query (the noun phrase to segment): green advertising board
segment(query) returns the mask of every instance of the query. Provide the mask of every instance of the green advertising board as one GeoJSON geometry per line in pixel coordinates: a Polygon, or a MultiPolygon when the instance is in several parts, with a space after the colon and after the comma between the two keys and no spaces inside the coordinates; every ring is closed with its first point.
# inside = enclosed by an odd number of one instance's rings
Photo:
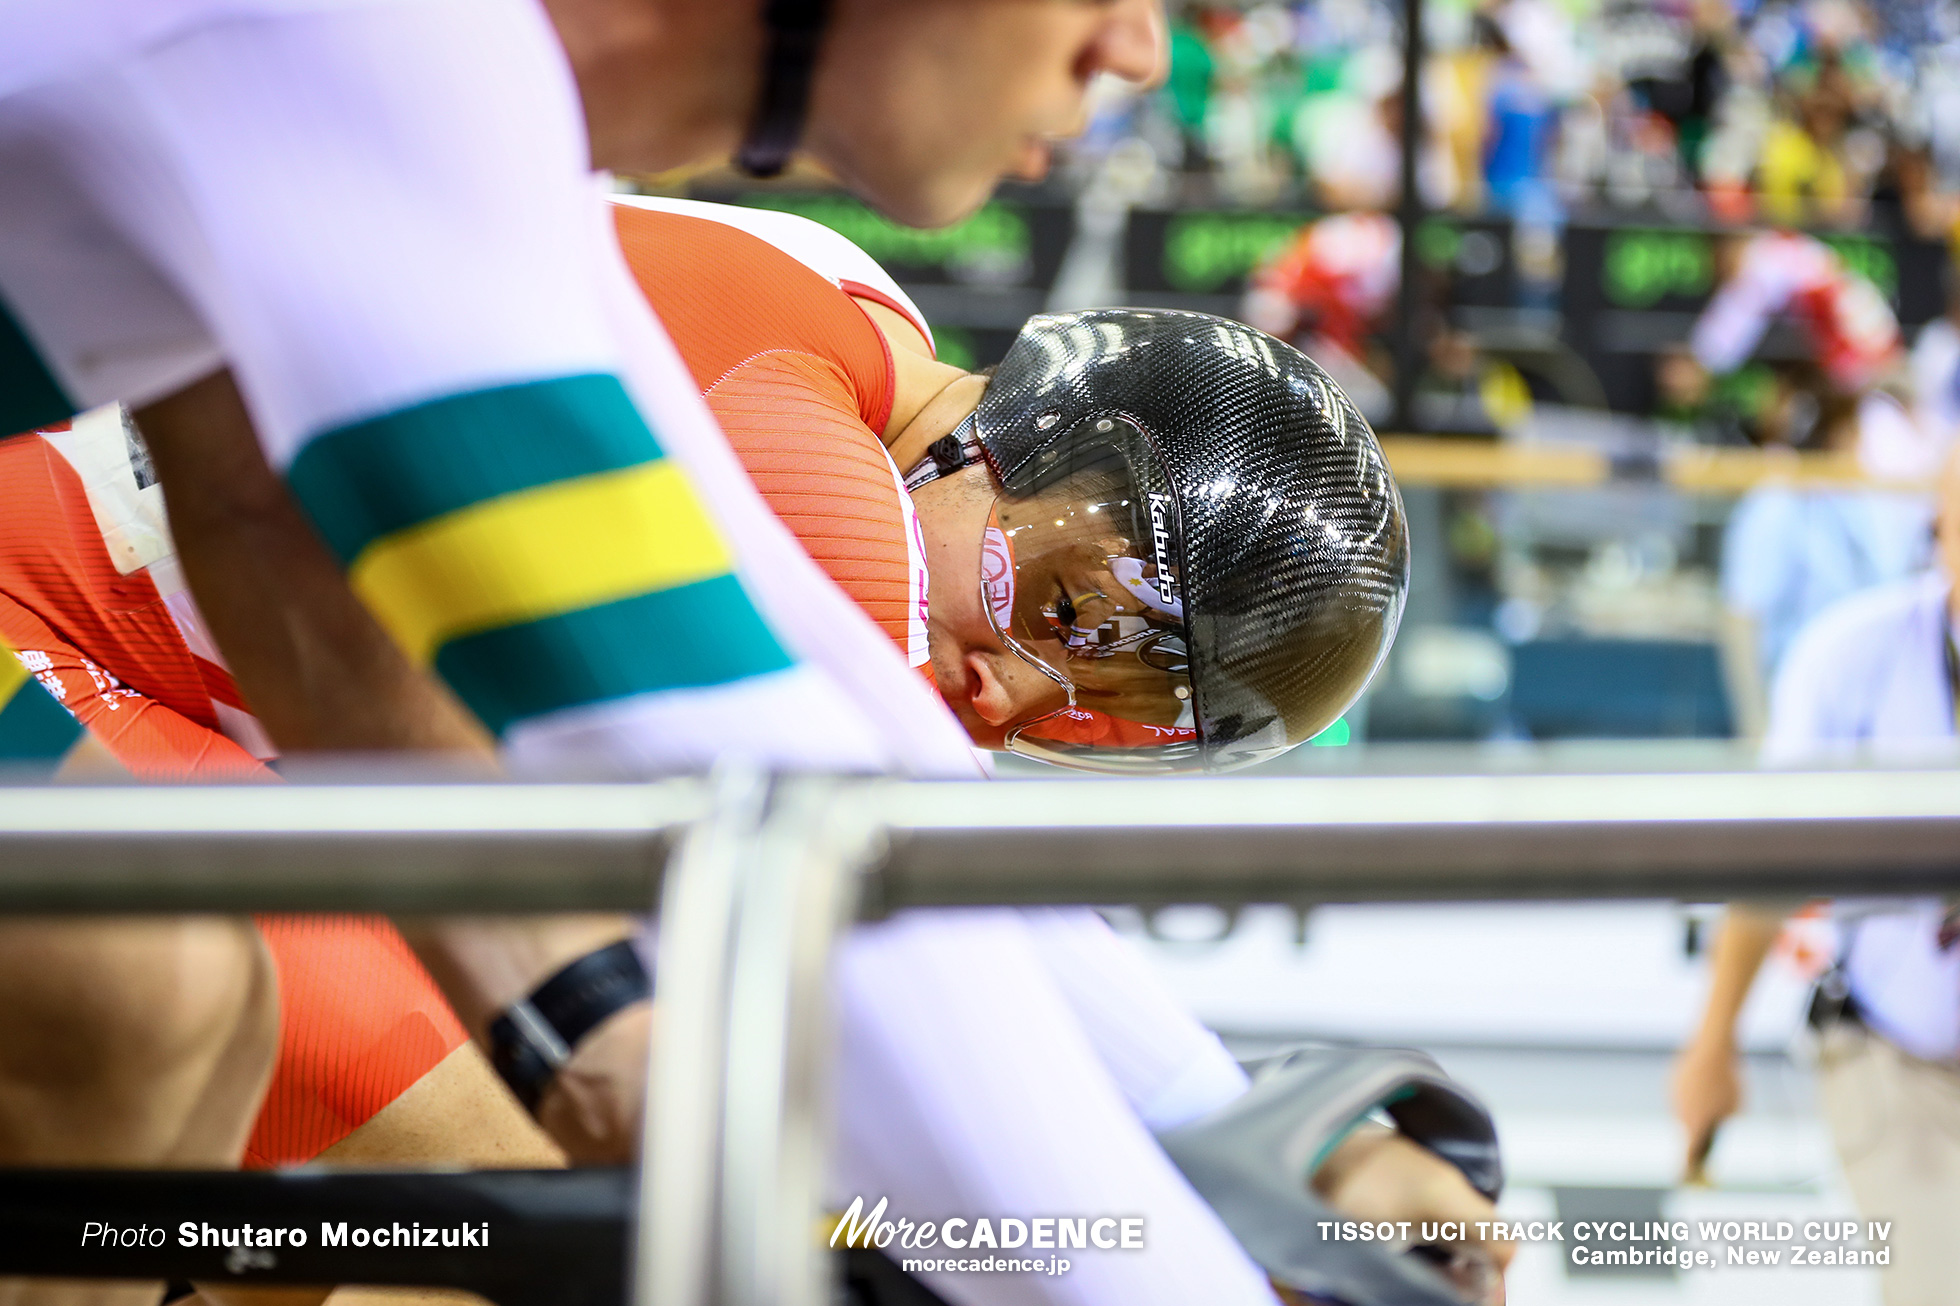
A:
{"type": "MultiPolygon", "coordinates": [[[[1614,307],[1644,309],[1669,300],[1703,301],[1714,292],[1716,248],[1722,236],[1702,231],[1629,228],[1612,231],[1606,238],[1601,287],[1606,302],[1614,307]]],[[[1888,299],[1897,302],[1900,288],[1897,258],[1887,243],[1869,236],[1832,234],[1819,237],[1836,252],[1848,268],[1873,282],[1888,299]]]]}
{"type": "Polygon", "coordinates": [[[934,230],[920,230],[896,224],[854,198],[837,193],[751,192],[740,197],[743,205],[798,214],[840,233],[890,270],[934,269],[953,280],[1003,283],[1025,281],[1032,257],[1031,227],[1023,211],[994,200],[960,223],[934,230]]]}
{"type": "Polygon", "coordinates": [[[1162,257],[1162,275],[1167,286],[1181,291],[1206,292],[1235,288],[1309,219],[1305,214],[1198,212],[1173,215],[1165,232],[1162,257]]]}
{"type": "Polygon", "coordinates": [[[1606,237],[1601,288],[1607,303],[1621,308],[1648,308],[1671,298],[1700,300],[1712,293],[1714,282],[1714,238],[1704,232],[1688,230],[1621,229],[1613,231],[1606,237]]]}

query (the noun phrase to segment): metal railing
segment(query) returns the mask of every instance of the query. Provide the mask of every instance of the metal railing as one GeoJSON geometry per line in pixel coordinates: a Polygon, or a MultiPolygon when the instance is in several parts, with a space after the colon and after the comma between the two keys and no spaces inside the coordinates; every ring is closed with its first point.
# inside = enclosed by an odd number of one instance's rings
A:
{"type": "MultiPolygon", "coordinates": [[[[822,794],[825,821],[861,827],[864,910],[873,915],[915,906],[1056,903],[1215,903],[1665,897],[1904,892],[1954,887],[1960,867],[1960,773],[1940,769],[1663,774],[1556,774],[968,782],[790,779],[774,782],[748,841],[782,818],[790,795],[822,794]]],[[[682,834],[740,804],[699,780],[647,784],[0,788],[0,912],[329,910],[519,912],[649,909],[682,834]]]]}
{"type": "MultiPolygon", "coordinates": [[[[824,1264],[810,1236],[818,1210],[820,1117],[829,1044],[822,979],[833,940],[850,919],[929,905],[1058,903],[1135,904],[1672,897],[1693,898],[1960,891],[1960,775],[1951,771],[1851,771],[1653,775],[1509,775],[923,783],[743,774],[650,784],[0,789],[0,912],[339,910],[502,912],[659,908],[661,1035],[653,1064],[637,1215],[616,1184],[618,1247],[636,1247],[633,1295],[639,1306],[820,1306],[824,1264]]],[[[87,1179],[0,1173],[0,1212],[41,1185],[87,1179]]],[[[274,1261],[236,1269],[246,1281],[297,1282],[317,1265],[274,1261]]],[[[41,1266],[17,1237],[0,1254],[0,1274],[41,1266]]],[[[262,1200],[278,1201],[273,1177],[231,1176],[224,1183],[267,1186],[262,1200]]],[[[391,1273],[342,1258],[340,1276],[391,1273]]],[[[130,1278],[170,1271],[127,1257],[130,1278]]],[[[484,1193],[523,1177],[475,1176],[484,1193]]]]}

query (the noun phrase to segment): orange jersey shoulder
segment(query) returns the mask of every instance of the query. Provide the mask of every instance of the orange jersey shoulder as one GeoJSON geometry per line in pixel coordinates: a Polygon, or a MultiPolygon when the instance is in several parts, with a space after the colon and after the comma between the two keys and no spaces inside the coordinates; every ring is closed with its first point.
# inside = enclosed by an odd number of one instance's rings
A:
{"type": "Polygon", "coordinates": [[[764,498],[828,575],[888,633],[915,666],[925,662],[926,579],[916,520],[879,436],[892,404],[892,365],[883,336],[845,292],[785,252],[758,237],[712,220],[621,206],[614,210],[627,259],[642,290],[669,332],[736,452],[764,498]]]}
{"type": "Polygon", "coordinates": [[[750,233],[709,219],[619,205],[612,210],[621,246],[633,275],[704,392],[739,365],[765,351],[787,351],[819,357],[837,365],[837,384],[830,396],[847,405],[875,436],[890,417],[894,382],[890,353],[882,335],[847,293],[789,254],[750,233]]]}

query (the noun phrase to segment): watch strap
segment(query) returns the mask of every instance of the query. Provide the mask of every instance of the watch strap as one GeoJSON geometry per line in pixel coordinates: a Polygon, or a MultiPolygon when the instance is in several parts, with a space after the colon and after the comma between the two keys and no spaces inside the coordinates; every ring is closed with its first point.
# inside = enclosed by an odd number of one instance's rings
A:
{"type": "Polygon", "coordinates": [[[513,1092],[533,1115],[556,1073],[569,1060],[582,1039],[613,1014],[651,995],[651,979],[631,941],[622,940],[574,960],[540,984],[529,996],[512,1004],[489,1024],[492,1064],[513,1092]]]}

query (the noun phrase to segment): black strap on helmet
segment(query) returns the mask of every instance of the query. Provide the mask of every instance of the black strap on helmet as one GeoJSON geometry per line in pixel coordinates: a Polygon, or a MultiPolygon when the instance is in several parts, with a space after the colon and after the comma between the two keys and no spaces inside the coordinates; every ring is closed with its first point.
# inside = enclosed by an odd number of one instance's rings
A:
{"type": "Polygon", "coordinates": [[[925,456],[904,475],[905,490],[910,493],[935,480],[958,471],[969,465],[984,462],[985,455],[976,433],[975,416],[969,415],[952,432],[929,445],[925,456]]]}
{"type": "Polygon", "coordinates": [[[754,116],[735,160],[742,171],[753,178],[770,178],[782,173],[801,140],[811,91],[818,52],[829,17],[830,0],[765,0],[763,13],[767,44],[764,56],[760,92],[754,116]]]}

